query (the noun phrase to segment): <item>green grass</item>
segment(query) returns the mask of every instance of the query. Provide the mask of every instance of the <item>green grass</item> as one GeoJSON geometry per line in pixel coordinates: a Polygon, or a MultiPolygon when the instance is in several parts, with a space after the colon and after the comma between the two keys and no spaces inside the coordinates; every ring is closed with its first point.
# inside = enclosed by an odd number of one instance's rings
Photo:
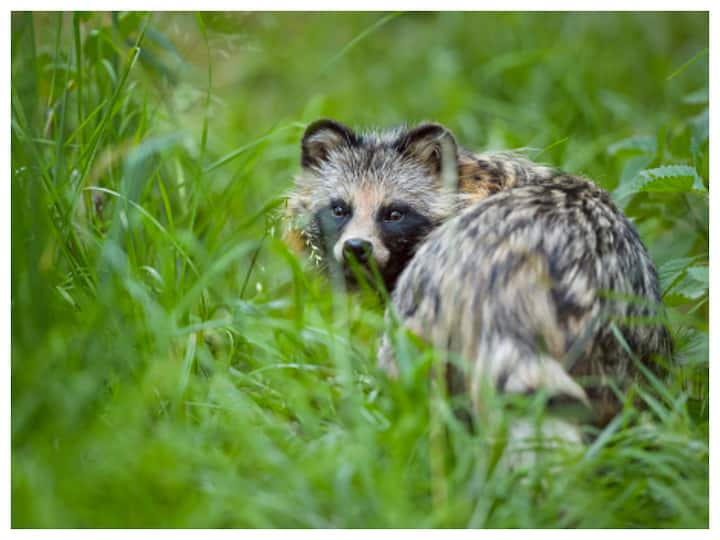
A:
{"type": "Polygon", "coordinates": [[[708,521],[708,15],[703,13],[475,14],[41,14],[12,15],[12,526],[17,527],[707,527],[708,521]],[[530,471],[511,471],[498,465],[503,425],[523,408],[502,408],[472,435],[451,415],[449,402],[428,382],[433,355],[408,342],[401,356],[410,366],[399,381],[388,380],[374,365],[376,342],[383,325],[381,306],[336,292],[281,243],[277,216],[299,162],[299,139],[305,124],[324,115],[355,125],[385,125],[431,119],[448,125],[464,145],[479,149],[526,149],[530,156],[591,177],[612,192],[636,224],[659,267],[678,359],[662,379],[649,376],[632,389],[622,413],[579,454],[547,453],[530,471]]]}

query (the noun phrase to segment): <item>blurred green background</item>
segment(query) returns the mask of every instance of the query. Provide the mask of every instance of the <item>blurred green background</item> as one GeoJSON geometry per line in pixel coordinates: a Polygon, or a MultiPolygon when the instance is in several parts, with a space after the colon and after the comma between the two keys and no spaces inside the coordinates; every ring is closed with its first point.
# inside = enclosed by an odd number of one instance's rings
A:
{"type": "Polygon", "coordinates": [[[708,324],[708,13],[295,13],[12,13],[12,527],[706,527],[708,523],[708,324]],[[677,360],[663,379],[650,375],[633,387],[622,414],[599,434],[588,429],[591,443],[581,456],[550,456],[527,472],[497,468],[498,442],[488,427],[469,434],[427,383],[431,352],[406,350],[414,369],[400,381],[388,381],[374,366],[376,340],[382,328],[382,309],[368,300],[335,292],[284,246],[279,236],[283,197],[299,167],[299,139],[306,123],[325,115],[358,127],[433,120],[443,123],[470,149],[522,149],[529,157],[591,177],[611,192],[634,221],[657,263],[677,349],[677,360]]]}

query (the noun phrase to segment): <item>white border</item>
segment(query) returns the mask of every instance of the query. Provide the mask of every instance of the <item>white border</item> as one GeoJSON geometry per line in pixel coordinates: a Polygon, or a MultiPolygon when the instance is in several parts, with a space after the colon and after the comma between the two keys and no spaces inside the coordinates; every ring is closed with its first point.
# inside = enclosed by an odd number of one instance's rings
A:
{"type": "MultiPolygon", "coordinates": [[[[195,539],[199,536],[258,538],[263,539],[291,536],[295,538],[367,538],[368,534],[416,539],[453,537],[458,538],[515,538],[519,536],[537,538],[607,538],[608,530],[574,530],[534,531],[494,530],[478,531],[414,530],[410,531],[396,530],[379,531],[355,530],[330,531],[316,530],[246,530],[242,531],[216,530],[205,532],[190,530],[11,530],[12,536],[27,538],[121,538],[134,537],[149,538],[195,539]]],[[[3,469],[2,511],[0,515],[0,530],[10,530],[10,400],[10,297],[10,240],[11,236],[10,181],[2,182],[0,211],[3,221],[0,225],[0,293],[5,309],[0,310],[0,334],[6,375],[4,381],[8,399],[2,401],[2,432],[8,436],[2,449],[6,465],[3,469]]],[[[4,127],[0,135],[6,175],[10,164],[10,11],[35,10],[83,10],[94,11],[118,9],[148,10],[148,2],[131,1],[110,3],[84,0],[69,2],[28,0],[23,3],[11,0],[0,25],[0,35],[6,36],[6,52],[2,59],[6,79],[2,86],[4,127]]],[[[371,0],[348,2],[312,1],[293,5],[289,1],[265,0],[262,4],[246,2],[231,3],[205,0],[203,10],[258,10],[339,11],[438,10],[439,2],[423,0],[392,2],[371,0]]],[[[711,8],[712,2],[706,0],[664,1],[630,1],[606,0],[600,5],[604,11],[710,11],[710,94],[712,103],[718,104],[718,69],[712,49],[713,36],[720,36],[720,20],[711,8]]],[[[711,413],[710,458],[710,531],[642,530],[622,533],[638,538],[664,539],[708,538],[716,525],[717,477],[718,431],[716,423],[720,417],[720,403],[714,397],[710,402],[711,413]]],[[[591,10],[598,6],[597,2],[562,1],[534,2],[515,0],[487,3],[447,0],[442,3],[442,11],[568,11],[591,10]]],[[[711,297],[718,263],[719,249],[714,216],[720,216],[720,197],[710,195],[710,243],[711,297]]],[[[718,307],[710,301],[710,367],[711,389],[716,387],[718,369],[712,360],[717,357],[718,307]]],[[[710,178],[716,178],[716,161],[720,156],[717,105],[710,107],[710,178]]],[[[155,10],[189,11],[198,8],[198,2],[180,1],[171,3],[152,3],[155,10]]]]}
{"type": "Polygon", "coordinates": [[[200,5],[204,11],[566,11],[570,12],[587,11],[710,11],[713,0],[688,0],[681,2],[674,0],[607,0],[603,2],[584,0],[503,0],[502,2],[457,0],[396,0],[392,1],[372,0],[316,0],[297,2],[286,0],[247,1],[231,2],[227,0],[206,0],[202,2],[185,0],[153,2],[133,0],[122,2],[110,2],[83,0],[76,0],[63,2],[59,0],[30,0],[23,2],[16,0],[9,0],[10,11],[67,11],[74,10],[97,11],[113,10],[160,11],[196,11],[200,5]]]}

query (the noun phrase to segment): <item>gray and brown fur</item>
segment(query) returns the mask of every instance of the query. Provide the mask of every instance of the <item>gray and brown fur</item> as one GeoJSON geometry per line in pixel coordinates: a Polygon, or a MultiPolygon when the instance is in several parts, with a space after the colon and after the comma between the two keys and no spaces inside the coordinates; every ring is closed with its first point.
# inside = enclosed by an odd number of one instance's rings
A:
{"type": "MultiPolygon", "coordinates": [[[[606,384],[611,378],[623,389],[638,373],[624,345],[628,345],[639,360],[652,368],[654,355],[669,356],[672,348],[669,334],[661,322],[662,310],[656,270],[634,227],[609,198],[607,193],[586,179],[557,172],[552,177],[516,178],[514,184],[475,204],[431,233],[401,276],[392,296],[392,307],[406,328],[441,350],[459,356],[465,363],[452,373],[478,405],[483,384],[492,383],[498,391],[523,394],[543,390],[560,401],[568,398],[592,406],[596,424],[603,424],[617,412],[619,404],[606,384]],[[622,340],[613,332],[614,325],[621,334],[622,340]]],[[[380,364],[393,373],[395,369],[389,338],[385,335],[379,355],[380,364]]]]}

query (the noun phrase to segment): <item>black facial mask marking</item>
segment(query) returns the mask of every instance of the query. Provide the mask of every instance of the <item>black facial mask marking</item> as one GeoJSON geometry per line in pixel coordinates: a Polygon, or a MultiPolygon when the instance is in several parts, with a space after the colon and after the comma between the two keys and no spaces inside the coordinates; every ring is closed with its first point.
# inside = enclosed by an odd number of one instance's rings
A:
{"type": "MultiPolygon", "coordinates": [[[[350,264],[346,262],[341,263],[342,270],[348,286],[357,287],[359,279],[372,284],[377,274],[381,277],[388,292],[392,291],[399,276],[414,254],[418,244],[436,225],[431,219],[421,214],[405,202],[394,202],[381,206],[375,214],[376,226],[380,232],[380,239],[391,254],[384,267],[378,268],[373,258],[365,264],[350,264]]],[[[316,211],[313,221],[313,241],[319,250],[326,264],[336,264],[333,254],[333,248],[342,235],[344,229],[352,218],[352,207],[341,199],[332,199],[329,204],[316,211]]]]}
{"type": "Polygon", "coordinates": [[[399,275],[414,255],[417,245],[435,226],[431,219],[419,213],[406,203],[398,202],[386,205],[380,209],[376,218],[381,235],[381,240],[390,252],[390,258],[381,273],[389,292],[393,289],[399,275]],[[398,212],[402,215],[401,219],[397,219],[393,212],[398,212]]]}
{"type": "Polygon", "coordinates": [[[343,230],[352,217],[352,211],[351,206],[339,199],[332,199],[328,205],[321,208],[314,214],[313,221],[313,240],[317,247],[321,252],[323,259],[328,260],[332,253],[333,247],[340,237],[343,230]],[[337,209],[341,207],[347,211],[341,216],[337,209]]]}

